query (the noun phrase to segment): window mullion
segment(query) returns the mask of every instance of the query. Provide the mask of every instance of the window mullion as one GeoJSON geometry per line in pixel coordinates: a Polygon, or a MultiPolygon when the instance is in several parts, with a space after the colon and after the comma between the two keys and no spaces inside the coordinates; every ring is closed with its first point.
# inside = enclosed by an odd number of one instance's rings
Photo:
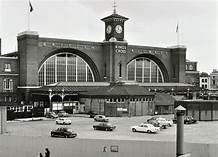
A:
{"type": "Polygon", "coordinates": [[[150,84],[151,82],[151,59],[150,61],[150,84]]]}
{"type": "Polygon", "coordinates": [[[57,81],[57,54],[55,57],[55,84],[57,81]]]}
{"type": "Polygon", "coordinates": [[[88,73],[87,66],[87,62],[86,65],[86,83],[88,79],[88,73]]]}
{"type": "Polygon", "coordinates": [[[143,58],[142,67],[142,82],[144,82],[144,64],[145,60],[143,58]]]}
{"type": "Polygon", "coordinates": [[[67,78],[67,72],[68,74],[67,65],[67,58],[68,54],[66,54],[65,62],[66,64],[65,69],[66,67],[65,71],[66,69],[66,77],[65,81],[67,82],[68,81],[67,78]]]}
{"type": "Polygon", "coordinates": [[[45,61],[44,68],[44,85],[46,85],[46,63],[45,61]]]}
{"type": "Polygon", "coordinates": [[[78,78],[77,73],[77,63],[78,57],[76,55],[76,83],[77,81],[77,76],[78,78]]]}
{"type": "Polygon", "coordinates": [[[135,70],[134,74],[135,76],[134,77],[136,82],[136,60],[134,61],[135,63],[135,70]]]}

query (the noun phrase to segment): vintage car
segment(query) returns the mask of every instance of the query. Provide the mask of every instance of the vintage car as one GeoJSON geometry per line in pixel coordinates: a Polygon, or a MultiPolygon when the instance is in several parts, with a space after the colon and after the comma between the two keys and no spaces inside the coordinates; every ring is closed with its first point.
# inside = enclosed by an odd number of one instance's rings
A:
{"type": "Polygon", "coordinates": [[[67,138],[72,137],[73,138],[77,136],[77,133],[74,132],[70,129],[65,127],[62,127],[58,128],[54,130],[52,130],[50,134],[51,134],[51,137],[63,137],[67,138]]]}
{"type": "Polygon", "coordinates": [[[166,129],[168,125],[168,122],[166,121],[167,120],[161,117],[153,117],[147,120],[147,122],[151,124],[156,123],[157,123],[160,128],[162,128],[166,129]]]}
{"type": "Polygon", "coordinates": [[[112,123],[102,122],[101,123],[95,124],[93,126],[94,130],[100,130],[109,131],[113,131],[116,127],[117,126],[110,124],[112,123]]]}
{"type": "Polygon", "coordinates": [[[102,122],[108,122],[110,120],[103,115],[96,115],[94,118],[95,121],[102,122]]]}
{"type": "Polygon", "coordinates": [[[68,118],[67,118],[60,117],[56,119],[56,124],[69,125],[73,122],[68,118]]]}
{"type": "Polygon", "coordinates": [[[144,132],[151,133],[155,133],[159,131],[160,131],[160,127],[156,127],[151,124],[147,123],[143,123],[141,124],[136,126],[132,126],[131,129],[133,132],[144,132]]]}

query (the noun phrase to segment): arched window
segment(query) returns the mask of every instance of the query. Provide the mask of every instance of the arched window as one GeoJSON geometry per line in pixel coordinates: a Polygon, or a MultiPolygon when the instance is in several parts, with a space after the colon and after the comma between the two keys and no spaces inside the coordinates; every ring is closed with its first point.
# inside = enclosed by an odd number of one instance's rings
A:
{"type": "Polygon", "coordinates": [[[157,64],[153,61],[147,58],[143,57],[142,58],[138,58],[131,61],[127,66],[127,72],[128,80],[133,80],[138,82],[153,83],[160,83],[164,82],[163,75],[160,69],[157,64]]]}
{"type": "Polygon", "coordinates": [[[90,67],[89,66],[82,58],[74,54],[64,52],[62,53],[56,54],[50,57],[43,63],[39,69],[38,73],[39,79],[39,85],[41,86],[50,84],[58,82],[94,82],[94,77],[90,67]]]}

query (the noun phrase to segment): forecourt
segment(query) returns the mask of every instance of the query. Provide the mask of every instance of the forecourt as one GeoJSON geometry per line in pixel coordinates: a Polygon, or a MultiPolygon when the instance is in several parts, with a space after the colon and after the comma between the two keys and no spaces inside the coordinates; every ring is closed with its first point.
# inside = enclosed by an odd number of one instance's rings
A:
{"type": "MultiPolygon", "coordinates": [[[[127,156],[125,157],[137,155],[138,157],[143,156],[159,157],[168,156],[175,156],[175,152],[176,126],[171,127],[162,130],[156,134],[139,133],[131,132],[131,126],[139,124],[146,121],[150,116],[142,116],[140,117],[113,117],[109,118],[111,123],[115,124],[117,127],[114,131],[110,132],[94,130],[92,126],[95,122],[92,118],[78,117],[70,117],[72,124],[68,126],[79,135],[75,138],[71,139],[59,138],[54,138],[50,137],[50,131],[58,127],[55,123],[55,120],[45,119],[42,121],[27,121],[29,122],[16,121],[8,122],[7,133],[3,135],[0,135],[0,154],[4,153],[4,157],[9,157],[14,156],[18,157],[33,156],[37,156],[39,152],[44,152],[44,148],[47,147],[51,150],[52,157],[56,157],[65,156],[63,157],[79,156],[83,157],[90,156],[127,156]],[[118,152],[113,152],[112,148],[118,148],[118,152]]],[[[192,156],[200,156],[202,155],[206,157],[216,156],[218,148],[218,136],[217,132],[218,128],[218,122],[198,122],[197,124],[189,125],[185,125],[185,150],[192,153],[192,156]]]]}

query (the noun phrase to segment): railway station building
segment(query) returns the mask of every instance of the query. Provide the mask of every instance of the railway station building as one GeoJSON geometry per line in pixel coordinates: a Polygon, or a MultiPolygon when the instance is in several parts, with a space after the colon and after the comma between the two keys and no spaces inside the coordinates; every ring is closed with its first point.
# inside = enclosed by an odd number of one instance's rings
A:
{"type": "Polygon", "coordinates": [[[85,41],[65,39],[41,37],[38,32],[30,31],[26,31],[18,34],[17,39],[18,51],[0,56],[0,103],[11,102],[7,110],[15,112],[19,115],[26,116],[42,116],[45,112],[65,110],[70,113],[82,113],[95,112],[109,116],[125,116],[152,115],[155,111],[155,105],[154,101],[156,92],[169,93],[173,95],[179,94],[186,95],[188,91],[190,95],[195,89],[194,85],[185,84],[186,48],[182,46],[166,47],[168,48],[147,46],[131,45],[125,38],[125,22],[129,19],[114,12],[113,14],[101,19],[105,24],[104,41],[100,42],[85,41]]]}

